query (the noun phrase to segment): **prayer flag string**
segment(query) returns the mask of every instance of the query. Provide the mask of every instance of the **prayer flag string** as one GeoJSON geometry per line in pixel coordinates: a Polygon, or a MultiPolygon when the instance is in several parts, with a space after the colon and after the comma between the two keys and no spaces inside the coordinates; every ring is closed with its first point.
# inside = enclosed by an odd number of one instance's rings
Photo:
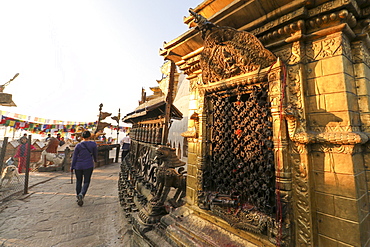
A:
{"type": "MultiPolygon", "coordinates": [[[[74,133],[77,127],[83,127],[87,129],[95,128],[98,122],[76,122],[68,121],[54,120],[28,116],[24,115],[11,113],[3,111],[0,111],[1,118],[0,125],[3,126],[8,126],[17,129],[21,129],[26,130],[30,132],[38,134],[51,132],[52,130],[60,132],[67,132],[74,133]]],[[[114,130],[127,131],[128,127],[115,126],[111,126],[110,129],[114,130]]]]}

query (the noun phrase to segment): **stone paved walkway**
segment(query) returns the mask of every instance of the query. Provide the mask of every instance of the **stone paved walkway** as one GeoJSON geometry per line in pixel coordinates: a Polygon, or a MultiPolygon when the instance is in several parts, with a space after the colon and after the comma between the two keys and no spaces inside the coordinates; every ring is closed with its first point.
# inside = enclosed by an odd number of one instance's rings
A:
{"type": "Polygon", "coordinates": [[[95,168],[89,190],[84,200],[84,204],[81,208],[76,204],[75,189],[75,177],[71,185],[70,174],[61,172],[44,174],[44,176],[40,175],[38,183],[29,189],[29,194],[20,197],[12,200],[0,206],[0,246],[27,246],[48,247],[53,246],[57,247],[104,246],[129,246],[130,228],[125,221],[121,214],[121,209],[119,205],[117,188],[119,169],[119,164],[115,163],[111,165],[95,168]],[[44,177],[44,182],[42,182],[42,177],[44,177]]]}

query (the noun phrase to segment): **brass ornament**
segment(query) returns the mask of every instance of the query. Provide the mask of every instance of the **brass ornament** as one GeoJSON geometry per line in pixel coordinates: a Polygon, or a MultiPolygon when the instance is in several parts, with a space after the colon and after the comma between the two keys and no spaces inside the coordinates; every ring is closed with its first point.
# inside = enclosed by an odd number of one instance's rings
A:
{"type": "Polygon", "coordinates": [[[204,42],[204,47],[200,59],[200,65],[202,72],[203,83],[207,84],[216,82],[239,75],[259,70],[271,66],[276,60],[276,56],[264,47],[260,41],[251,33],[234,29],[229,27],[219,27],[211,23],[204,17],[190,10],[190,13],[194,16],[197,27],[201,31],[204,42]]]}

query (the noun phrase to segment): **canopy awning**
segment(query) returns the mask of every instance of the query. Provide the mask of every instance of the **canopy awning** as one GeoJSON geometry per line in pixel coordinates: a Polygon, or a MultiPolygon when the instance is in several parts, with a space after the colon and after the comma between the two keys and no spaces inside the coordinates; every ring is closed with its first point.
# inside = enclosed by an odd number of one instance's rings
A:
{"type": "MultiPolygon", "coordinates": [[[[142,104],[138,107],[132,112],[127,114],[122,120],[123,122],[130,123],[136,123],[149,120],[153,120],[161,118],[164,118],[165,112],[166,102],[163,96],[149,101],[142,104]]],[[[182,118],[182,113],[173,105],[171,105],[171,111],[170,118],[172,119],[181,120],[182,118]]]]}

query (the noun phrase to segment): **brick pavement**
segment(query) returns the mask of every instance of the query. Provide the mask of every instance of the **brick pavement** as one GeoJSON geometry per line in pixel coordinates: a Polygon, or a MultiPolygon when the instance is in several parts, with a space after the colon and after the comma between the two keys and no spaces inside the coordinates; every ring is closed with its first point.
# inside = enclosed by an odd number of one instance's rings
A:
{"type": "Polygon", "coordinates": [[[37,184],[30,188],[29,194],[23,195],[0,206],[0,246],[28,246],[32,247],[53,246],[57,247],[92,246],[96,247],[111,246],[129,246],[131,231],[129,226],[122,215],[118,197],[117,186],[119,170],[119,164],[115,163],[106,166],[95,168],[89,190],[84,200],[84,204],[81,208],[76,204],[75,185],[70,183],[70,174],[61,172],[39,174],[37,179],[30,178],[30,183],[37,184]]]}

